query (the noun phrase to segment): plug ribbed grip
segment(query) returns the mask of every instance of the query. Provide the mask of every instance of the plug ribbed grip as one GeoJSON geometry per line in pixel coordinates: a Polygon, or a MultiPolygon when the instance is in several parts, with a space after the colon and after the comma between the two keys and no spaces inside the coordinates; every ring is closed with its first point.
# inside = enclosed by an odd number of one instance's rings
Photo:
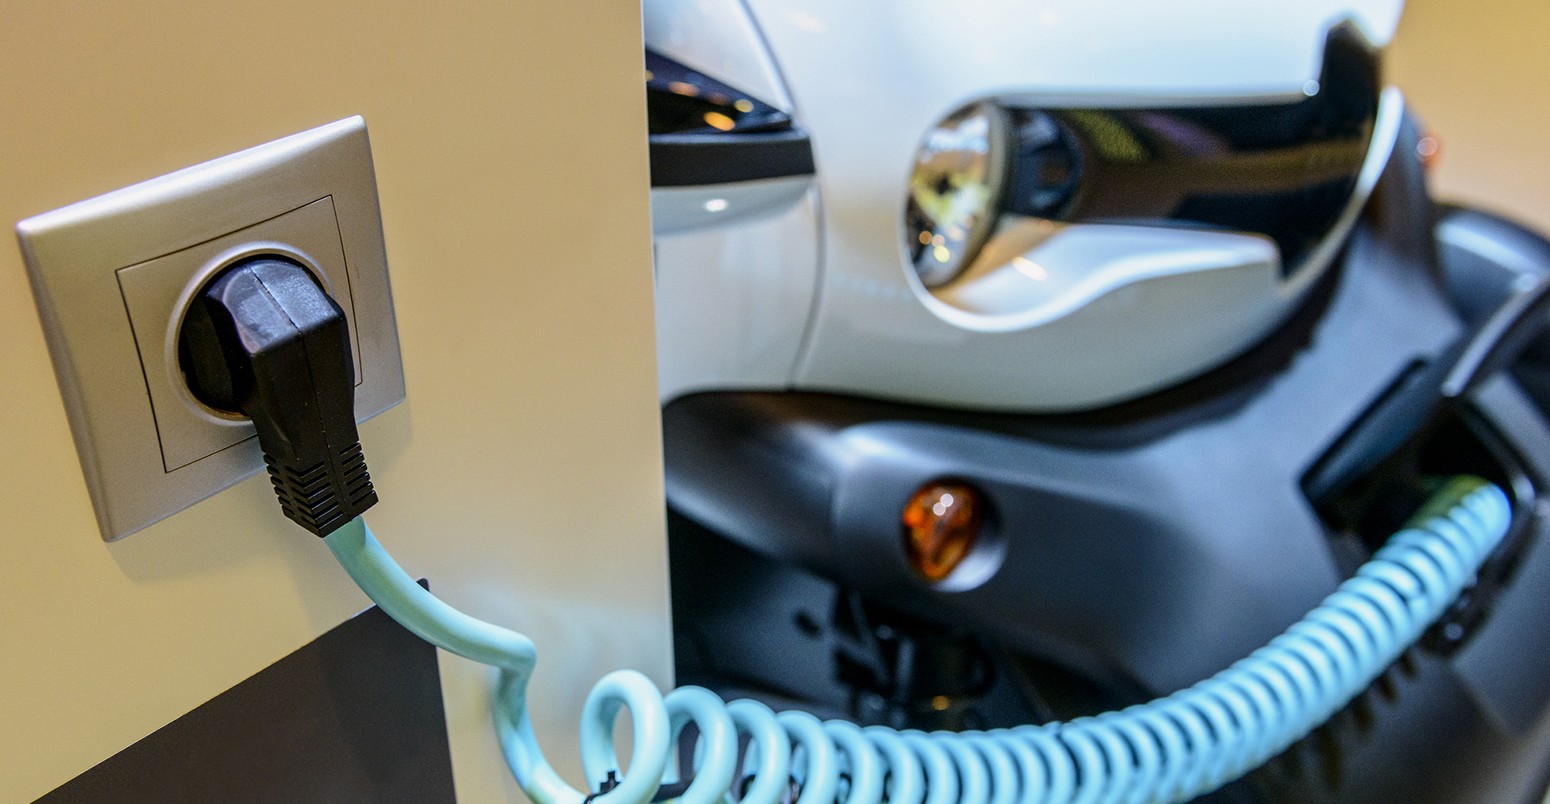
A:
{"type": "Polygon", "coordinates": [[[308,467],[299,468],[265,454],[266,466],[284,515],[315,535],[324,536],[369,509],[378,499],[371,482],[360,443],[356,442],[340,451],[335,461],[316,463],[308,467]]]}

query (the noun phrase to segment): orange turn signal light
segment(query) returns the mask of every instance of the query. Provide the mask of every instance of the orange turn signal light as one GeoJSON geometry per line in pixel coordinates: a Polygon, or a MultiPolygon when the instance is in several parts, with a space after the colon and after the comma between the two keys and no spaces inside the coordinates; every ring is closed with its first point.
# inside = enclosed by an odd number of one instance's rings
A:
{"type": "Polygon", "coordinates": [[[984,519],[985,504],[978,490],[962,482],[935,481],[920,487],[906,504],[901,517],[905,553],[911,566],[923,579],[934,583],[946,579],[972,551],[978,539],[984,519]]]}

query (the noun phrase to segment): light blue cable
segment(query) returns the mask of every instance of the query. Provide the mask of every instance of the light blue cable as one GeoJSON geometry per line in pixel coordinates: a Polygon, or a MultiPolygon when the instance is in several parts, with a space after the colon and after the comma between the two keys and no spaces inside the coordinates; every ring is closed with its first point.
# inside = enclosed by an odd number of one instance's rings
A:
{"type": "MultiPolygon", "coordinates": [[[[1040,802],[1155,802],[1191,799],[1240,777],[1321,725],[1364,689],[1444,613],[1508,530],[1512,509],[1503,491],[1473,477],[1452,480],[1364,566],[1310,613],[1264,647],[1203,682],[1151,702],[1074,721],[983,732],[929,734],[819,720],[802,712],[775,713],[755,701],[724,702],[703,688],[683,687],[663,696],[647,678],[630,670],[608,674],[593,688],[584,707],[580,730],[583,769],[594,784],[619,767],[612,741],[613,719],[622,706],[630,710],[634,727],[633,760],[617,787],[597,799],[599,804],[648,802],[662,784],[678,733],[690,721],[700,728],[693,781],[677,801],[694,804],[732,801],[731,791],[743,787],[742,802],[773,804],[789,793],[788,778],[801,782],[800,804],[827,804],[843,793],[848,804],[920,804],[1040,802]],[[746,759],[738,757],[738,734],[752,738],[746,759]]],[[[448,651],[499,668],[495,720],[502,749],[518,783],[534,802],[576,804],[588,795],[567,785],[547,763],[532,731],[524,695],[537,658],[533,643],[521,634],[463,615],[416,584],[378,543],[362,519],[356,519],[324,540],[344,568],[374,602],[413,633],[448,651]]]]}

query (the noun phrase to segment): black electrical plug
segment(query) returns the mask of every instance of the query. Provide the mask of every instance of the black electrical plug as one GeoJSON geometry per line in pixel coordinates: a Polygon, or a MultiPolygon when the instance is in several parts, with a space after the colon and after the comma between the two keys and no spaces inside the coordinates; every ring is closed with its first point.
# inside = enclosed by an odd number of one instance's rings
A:
{"type": "Polygon", "coordinates": [[[282,257],[262,256],[241,261],[220,274],[194,297],[179,334],[179,358],[191,391],[201,402],[215,409],[245,415],[255,424],[265,461],[284,514],[317,536],[325,536],[376,504],[377,498],[367,471],[354,418],[354,374],[348,328],[343,312],[302,265],[282,257]]]}

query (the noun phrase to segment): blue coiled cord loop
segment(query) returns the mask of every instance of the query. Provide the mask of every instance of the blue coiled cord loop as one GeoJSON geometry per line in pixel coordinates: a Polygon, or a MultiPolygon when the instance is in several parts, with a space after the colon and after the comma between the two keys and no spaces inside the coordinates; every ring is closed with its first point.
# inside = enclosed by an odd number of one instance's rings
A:
{"type": "MultiPolygon", "coordinates": [[[[1201,683],[1149,703],[1068,722],[980,732],[930,734],[820,720],[802,712],[777,713],[749,699],[725,703],[705,688],[683,687],[663,696],[647,678],[630,670],[610,673],[594,687],[585,705],[580,728],[583,767],[589,779],[600,780],[619,766],[611,736],[615,715],[627,706],[635,726],[632,766],[599,802],[649,802],[663,783],[677,734],[691,721],[699,728],[694,779],[677,800],[690,804],[730,801],[736,786],[743,802],[777,802],[788,796],[792,778],[801,784],[798,804],[828,804],[843,795],[848,804],[984,802],[1143,802],[1184,800],[1209,792],[1258,766],[1316,728],[1362,691],[1443,613],[1502,539],[1511,521],[1511,506],[1502,490],[1472,477],[1450,481],[1413,520],[1314,610],[1264,647],[1201,683]],[[738,734],[753,740],[746,756],[738,756],[738,734]]],[[[325,539],[340,563],[374,602],[411,631],[443,649],[501,669],[496,697],[496,726],[504,754],[520,786],[537,803],[579,804],[588,795],[567,785],[544,759],[531,726],[524,697],[537,655],[528,637],[462,614],[417,585],[378,543],[358,518],[325,539]]]]}

